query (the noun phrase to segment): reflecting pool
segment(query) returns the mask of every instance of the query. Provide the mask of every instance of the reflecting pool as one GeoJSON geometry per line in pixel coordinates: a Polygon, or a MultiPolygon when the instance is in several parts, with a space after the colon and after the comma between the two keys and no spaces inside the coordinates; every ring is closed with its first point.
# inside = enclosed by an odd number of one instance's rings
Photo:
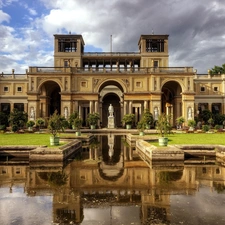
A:
{"type": "Polygon", "coordinates": [[[206,225],[225,224],[225,215],[224,211],[225,199],[225,168],[213,159],[208,160],[188,160],[184,162],[154,162],[150,165],[141,159],[133,146],[129,146],[124,140],[123,136],[110,134],[110,135],[97,136],[92,144],[83,148],[81,152],[64,164],[56,163],[31,163],[26,159],[12,159],[7,162],[0,160],[0,225],[46,225],[53,224],[112,225],[123,225],[172,224],[197,225],[202,224],[206,225]]]}

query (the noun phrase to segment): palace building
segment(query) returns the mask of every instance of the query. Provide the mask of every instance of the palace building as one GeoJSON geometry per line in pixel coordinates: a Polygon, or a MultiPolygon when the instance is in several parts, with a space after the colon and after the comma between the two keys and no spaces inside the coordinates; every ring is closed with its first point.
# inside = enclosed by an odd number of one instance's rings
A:
{"type": "Polygon", "coordinates": [[[6,74],[2,73],[0,79],[0,110],[9,113],[13,108],[17,108],[28,113],[29,119],[35,119],[39,117],[47,118],[56,110],[67,118],[73,111],[78,111],[82,118],[85,126],[87,114],[95,111],[100,114],[102,126],[106,128],[108,119],[108,107],[111,103],[114,108],[114,112],[116,127],[120,127],[122,118],[124,114],[131,113],[135,113],[136,123],[141,117],[144,109],[148,108],[156,120],[159,114],[163,112],[172,115],[173,124],[175,125],[177,117],[182,116],[187,120],[199,115],[203,109],[208,109],[215,113],[220,113],[225,114],[225,74],[212,75],[208,74],[205,75],[199,74],[191,67],[169,67],[169,56],[168,45],[169,35],[141,35],[139,40],[137,40],[137,52],[85,52],[84,49],[85,44],[82,35],[66,34],[56,34],[54,37],[54,67],[29,67],[25,74],[16,74],[13,69],[11,74],[6,74]]]}

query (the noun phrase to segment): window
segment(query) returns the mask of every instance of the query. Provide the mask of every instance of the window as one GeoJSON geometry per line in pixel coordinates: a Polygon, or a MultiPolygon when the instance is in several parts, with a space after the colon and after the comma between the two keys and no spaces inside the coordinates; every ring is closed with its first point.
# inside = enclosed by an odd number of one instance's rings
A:
{"type": "Polygon", "coordinates": [[[87,82],[86,81],[82,81],[81,84],[82,87],[87,87],[87,82]]]}
{"type": "Polygon", "coordinates": [[[77,50],[77,43],[76,39],[70,38],[72,39],[59,39],[58,44],[58,51],[61,52],[76,52],[77,50]]]}
{"type": "Polygon", "coordinates": [[[17,174],[21,174],[21,169],[20,168],[16,168],[15,173],[17,174]]]}
{"type": "Polygon", "coordinates": [[[142,86],[141,83],[142,82],[136,82],[136,87],[140,87],[139,88],[142,86]]]}
{"type": "Polygon", "coordinates": [[[10,112],[10,103],[1,103],[1,111],[7,114],[11,113],[10,112]]]}
{"type": "Polygon", "coordinates": [[[146,40],[146,52],[164,52],[164,40],[162,39],[148,39],[150,40],[146,40]]]}
{"type": "Polygon", "coordinates": [[[64,60],[64,67],[69,67],[70,65],[70,60],[64,60]]]}
{"type": "Polygon", "coordinates": [[[218,90],[218,87],[215,87],[213,88],[214,92],[218,92],[219,88],[218,90]]]}
{"type": "Polygon", "coordinates": [[[216,174],[220,174],[220,169],[218,168],[216,168],[216,174]]]}
{"type": "Polygon", "coordinates": [[[154,66],[153,64],[154,68],[158,68],[158,61],[154,61],[154,66]]]}
{"type": "Polygon", "coordinates": [[[9,87],[8,86],[4,86],[4,92],[8,92],[9,91],[9,87]]]}
{"type": "Polygon", "coordinates": [[[205,87],[203,86],[201,86],[200,90],[201,92],[205,92],[205,87]]]}
{"type": "Polygon", "coordinates": [[[22,87],[17,87],[17,92],[22,92],[22,87]]]}
{"type": "Polygon", "coordinates": [[[2,174],[7,174],[7,170],[3,168],[0,170],[1,175],[2,174]]]}
{"type": "Polygon", "coordinates": [[[14,108],[18,109],[20,111],[24,111],[24,104],[22,103],[14,103],[14,108]]]}

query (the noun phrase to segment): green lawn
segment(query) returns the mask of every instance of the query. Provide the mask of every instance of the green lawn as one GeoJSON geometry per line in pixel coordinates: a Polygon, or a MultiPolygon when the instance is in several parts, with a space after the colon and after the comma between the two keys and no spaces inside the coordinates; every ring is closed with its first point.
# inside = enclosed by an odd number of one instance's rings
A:
{"type": "Polygon", "coordinates": [[[172,134],[168,136],[169,142],[170,145],[177,144],[218,144],[225,145],[225,133],[198,133],[200,134],[194,133],[189,133],[185,134],[172,134]]]}
{"type": "MultiPolygon", "coordinates": [[[[189,133],[187,134],[172,134],[168,136],[170,145],[177,144],[218,144],[225,145],[225,133],[211,133],[213,134],[203,133],[197,134],[193,133],[189,133]]],[[[38,133],[24,134],[4,133],[0,133],[0,145],[45,145],[49,146],[50,142],[49,140],[50,134],[43,133],[37,134],[38,133]]],[[[62,138],[64,136],[74,136],[75,138],[75,134],[61,134],[62,138]]]]}
{"type": "Polygon", "coordinates": [[[43,145],[50,146],[50,134],[42,133],[38,134],[30,133],[23,134],[5,133],[1,133],[0,136],[0,145],[43,145]]]}

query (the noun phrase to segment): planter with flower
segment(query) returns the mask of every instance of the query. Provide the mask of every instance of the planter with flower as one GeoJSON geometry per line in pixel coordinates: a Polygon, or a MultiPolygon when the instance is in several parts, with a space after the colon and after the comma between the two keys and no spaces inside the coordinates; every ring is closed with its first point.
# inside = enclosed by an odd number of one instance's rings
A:
{"type": "Polygon", "coordinates": [[[64,130],[65,118],[62,116],[58,114],[57,109],[50,117],[48,121],[48,128],[50,132],[53,135],[50,138],[50,145],[59,145],[59,136],[56,135],[60,132],[58,131],[62,131],[64,130]]]}
{"type": "Polygon", "coordinates": [[[146,128],[146,124],[144,120],[143,119],[139,121],[137,125],[137,130],[138,128],[139,134],[140,136],[144,136],[144,131],[146,128]]]}
{"type": "Polygon", "coordinates": [[[97,125],[99,120],[100,120],[100,116],[99,113],[93,112],[95,113],[89,113],[87,117],[88,124],[89,124],[91,129],[95,129],[97,125]]]}
{"type": "Polygon", "coordinates": [[[135,119],[135,115],[133,114],[125,114],[122,120],[122,122],[126,125],[126,129],[131,129],[133,122],[134,124],[135,119]]]}
{"type": "Polygon", "coordinates": [[[31,120],[27,121],[27,123],[28,131],[31,132],[33,131],[33,127],[35,124],[36,123],[32,120],[31,120]]]}
{"type": "Polygon", "coordinates": [[[167,137],[170,133],[172,129],[172,127],[170,123],[171,117],[171,115],[166,115],[165,113],[161,113],[163,114],[159,115],[156,125],[156,128],[160,136],[159,139],[159,146],[167,146],[168,144],[168,137],[167,137]]]}
{"type": "Polygon", "coordinates": [[[148,110],[150,109],[145,109],[142,120],[145,122],[146,129],[150,129],[154,122],[154,119],[152,113],[148,110]]]}
{"type": "Polygon", "coordinates": [[[72,125],[73,123],[74,128],[76,131],[76,136],[81,136],[81,131],[80,130],[82,126],[82,120],[79,116],[74,119],[72,125]]]}

